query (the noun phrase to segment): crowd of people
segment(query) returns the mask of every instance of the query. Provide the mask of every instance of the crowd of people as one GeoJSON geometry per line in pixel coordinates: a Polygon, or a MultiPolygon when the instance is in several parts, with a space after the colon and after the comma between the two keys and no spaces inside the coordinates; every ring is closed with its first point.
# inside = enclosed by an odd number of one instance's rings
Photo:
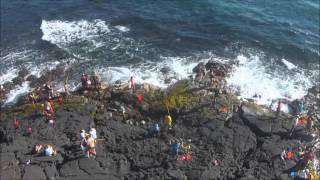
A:
{"type": "Polygon", "coordinates": [[[95,71],[94,75],[90,76],[87,74],[82,74],[80,78],[82,86],[83,89],[86,90],[95,89],[99,89],[101,86],[101,78],[95,71]]]}
{"type": "MultiPolygon", "coordinates": [[[[312,179],[313,177],[317,177],[317,172],[319,172],[319,162],[316,158],[314,148],[300,146],[296,152],[288,148],[283,150],[280,156],[283,161],[293,160],[297,162],[298,165],[290,171],[290,176],[297,176],[312,179]]],[[[29,101],[33,104],[43,101],[45,101],[43,105],[43,114],[49,121],[49,123],[54,124],[55,114],[53,99],[57,97],[54,90],[53,86],[48,84],[43,84],[43,87],[37,89],[33,92],[29,94],[29,101]]],[[[192,161],[192,144],[191,139],[184,141],[181,139],[170,140],[168,145],[169,152],[175,159],[183,161],[192,161]]],[[[80,148],[83,152],[84,156],[89,158],[91,157],[95,158],[97,154],[96,150],[97,140],[97,132],[95,128],[91,128],[87,133],[83,128],[80,132],[80,148]]],[[[159,138],[161,133],[167,131],[173,131],[173,120],[168,109],[168,114],[164,116],[162,126],[157,122],[150,127],[146,133],[145,137],[150,138],[154,137],[159,138]]],[[[303,101],[301,101],[297,108],[297,117],[290,133],[290,136],[298,126],[305,125],[308,129],[312,129],[313,121],[309,118],[305,109],[303,101]]],[[[95,90],[101,88],[101,78],[95,73],[92,77],[87,74],[82,74],[80,79],[83,90],[95,90]]],[[[37,144],[33,151],[37,154],[47,156],[53,156],[57,155],[57,152],[52,145],[46,144],[48,145],[37,144]]],[[[218,98],[221,93],[218,89],[216,85],[214,85],[216,89],[212,101],[213,103],[213,107],[218,109],[219,113],[227,113],[226,120],[230,119],[233,115],[228,112],[231,111],[221,104],[219,108],[216,108],[218,98]]],[[[212,75],[212,84],[216,84],[215,76],[226,76],[225,72],[229,72],[224,68],[213,64],[214,67],[210,67],[210,78],[212,75]]],[[[132,75],[128,81],[128,88],[132,93],[136,92],[136,83],[132,75]]],[[[65,82],[64,87],[65,97],[70,95],[68,84],[65,82]]],[[[278,102],[276,112],[281,113],[282,104],[281,99],[278,102]]],[[[201,77],[206,75],[207,73],[204,68],[200,68],[199,72],[201,77]]],[[[217,159],[213,159],[212,164],[217,167],[221,162],[217,159]]],[[[140,103],[144,100],[141,95],[137,95],[137,102],[140,103]]],[[[15,127],[19,127],[19,122],[15,120],[15,127]]],[[[125,114],[125,109],[122,105],[122,113],[125,114]]],[[[58,97],[58,103],[60,97],[58,97]]]]}
{"type": "Polygon", "coordinates": [[[308,147],[300,145],[297,149],[293,149],[289,148],[283,150],[281,154],[281,158],[285,164],[286,161],[295,161],[297,165],[293,167],[289,170],[289,174],[291,177],[305,179],[313,180],[317,180],[318,174],[316,173],[320,171],[319,160],[316,158],[315,153],[316,149],[314,147],[310,146],[308,147]]]}
{"type": "Polygon", "coordinates": [[[96,149],[97,137],[97,133],[95,128],[91,128],[89,132],[90,133],[86,133],[86,132],[83,128],[80,132],[80,146],[85,156],[89,158],[90,157],[96,158],[96,149]]]}

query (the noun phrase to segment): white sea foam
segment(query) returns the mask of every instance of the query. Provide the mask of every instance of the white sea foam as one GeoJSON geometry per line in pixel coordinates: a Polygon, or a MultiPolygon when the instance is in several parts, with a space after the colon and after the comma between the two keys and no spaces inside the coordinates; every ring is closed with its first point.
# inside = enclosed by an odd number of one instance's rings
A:
{"type": "Polygon", "coordinates": [[[117,48],[121,45],[129,46],[129,43],[123,43],[122,41],[128,42],[128,38],[121,38],[121,33],[125,33],[131,30],[127,27],[118,25],[113,27],[106,22],[97,18],[96,20],[92,21],[83,20],[75,21],[66,21],[54,20],[46,21],[48,20],[43,20],[40,28],[43,33],[42,40],[48,41],[53,44],[57,45],[58,47],[62,48],[78,57],[83,57],[85,54],[80,55],[79,49],[85,52],[91,52],[96,49],[102,47],[111,49],[115,47],[117,48]],[[84,42],[86,45],[82,50],[81,46],[84,42]]]}
{"type": "MultiPolygon", "coordinates": [[[[295,65],[284,59],[282,61],[286,68],[275,65],[271,68],[266,66],[263,62],[260,54],[248,56],[240,55],[234,60],[239,62],[239,66],[235,67],[235,71],[231,77],[227,79],[228,84],[240,87],[242,98],[251,98],[255,95],[262,95],[256,100],[260,104],[269,104],[273,99],[284,98],[294,99],[299,98],[306,94],[306,90],[313,85],[310,75],[295,65]]],[[[127,27],[121,26],[112,27],[106,22],[102,20],[87,21],[85,20],[75,21],[43,20],[40,28],[43,33],[42,39],[48,41],[69,52],[76,57],[83,57],[87,60],[86,53],[92,53],[97,48],[105,48],[102,50],[107,50],[117,51],[120,49],[125,51],[124,55],[134,56],[133,52],[145,50],[140,47],[138,43],[131,39],[120,35],[131,30],[127,27]],[[85,43],[85,46],[78,46],[85,43]]],[[[156,62],[145,61],[135,65],[111,67],[100,67],[101,74],[104,81],[112,83],[119,79],[123,82],[127,82],[130,76],[133,75],[138,83],[146,82],[163,88],[168,86],[161,71],[162,67],[170,67],[169,76],[172,80],[171,83],[186,78],[192,74],[192,69],[200,62],[204,62],[211,60],[222,62],[234,61],[230,59],[220,58],[208,51],[192,57],[162,57],[156,62]]],[[[40,64],[39,66],[31,65],[30,70],[32,75],[40,76],[42,71],[49,67],[55,67],[59,62],[54,62],[51,64],[40,64]]],[[[12,99],[19,92],[25,93],[26,85],[15,90],[7,97],[12,99]]],[[[5,76],[0,76],[0,80],[5,79],[12,79],[13,75],[5,72],[5,76]]],[[[77,81],[69,80],[74,83],[72,87],[78,87],[77,81]]]]}
{"type": "Polygon", "coordinates": [[[290,70],[297,68],[297,66],[290,62],[284,59],[281,59],[282,63],[290,70]]]}
{"type": "Polygon", "coordinates": [[[14,68],[10,67],[12,68],[8,68],[10,69],[3,71],[5,72],[0,73],[0,84],[3,84],[9,81],[10,81],[15,78],[18,74],[18,70],[14,68]]]}
{"type": "Polygon", "coordinates": [[[258,55],[248,56],[240,55],[235,59],[240,62],[238,67],[236,67],[235,71],[231,77],[227,79],[228,84],[233,85],[240,87],[241,91],[241,98],[251,98],[256,95],[260,95],[262,97],[255,100],[260,104],[270,105],[273,100],[281,98],[286,98],[290,100],[302,98],[306,93],[308,88],[309,88],[314,84],[311,80],[302,70],[293,72],[289,74],[282,72],[279,67],[274,67],[272,72],[263,65],[262,61],[258,55]]]}
{"type": "Polygon", "coordinates": [[[54,20],[50,21],[42,20],[42,23],[40,29],[42,30],[43,34],[42,39],[48,41],[61,47],[62,45],[62,47],[77,40],[88,40],[94,37],[105,34],[110,32],[109,25],[104,21],[100,20],[96,20],[92,22],[86,21],[87,20],[73,21],[66,21],[54,20]]]}
{"type": "Polygon", "coordinates": [[[118,25],[116,26],[115,27],[115,28],[122,32],[127,32],[131,30],[127,27],[118,25]]]}
{"type": "Polygon", "coordinates": [[[29,49],[28,50],[24,49],[24,50],[17,51],[13,51],[1,57],[1,61],[0,63],[3,64],[5,63],[7,67],[8,66],[11,65],[11,67],[14,63],[19,61],[24,62],[31,57],[35,55],[35,52],[29,49]]]}
{"type": "Polygon", "coordinates": [[[142,64],[129,67],[115,67],[101,68],[100,71],[102,75],[102,79],[110,83],[114,83],[115,81],[120,80],[124,83],[126,83],[131,75],[134,77],[137,83],[148,83],[163,88],[167,87],[170,84],[182,79],[186,79],[190,75],[192,74],[192,70],[199,62],[190,62],[188,58],[176,57],[161,57],[162,61],[158,63],[151,62],[147,62],[142,64]],[[165,78],[161,70],[161,69],[169,66],[170,70],[167,76],[173,80],[169,83],[165,83],[165,78]]]}
{"type": "Polygon", "coordinates": [[[4,105],[14,103],[16,102],[17,98],[27,93],[28,91],[29,93],[30,88],[29,86],[29,82],[25,82],[20,86],[19,86],[15,89],[11,90],[7,96],[7,98],[4,104],[4,105]]]}
{"type": "Polygon", "coordinates": [[[39,65],[35,64],[32,64],[34,63],[28,65],[28,66],[30,73],[29,75],[33,75],[39,78],[44,72],[52,70],[56,68],[61,62],[57,61],[53,61],[51,62],[47,62],[39,65]]]}

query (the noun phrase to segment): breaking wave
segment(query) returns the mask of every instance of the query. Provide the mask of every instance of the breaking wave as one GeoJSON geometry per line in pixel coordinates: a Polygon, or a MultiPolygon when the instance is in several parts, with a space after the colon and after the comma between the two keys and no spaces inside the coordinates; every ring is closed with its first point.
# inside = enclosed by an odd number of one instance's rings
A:
{"type": "MultiPolygon", "coordinates": [[[[130,76],[134,76],[139,83],[149,83],[164,88],[178,80],[186,78],[192,74],[192,69],[200,62],[206,62],[210,60],[221,62],[230,62],[238,64],[233,73],[227,80],[228,84],[239,88],[241,93],[241,98],[251,98],[256,95],[262,96],[256,101],[260,104],[270,104],[273,99],[283,98],[294,99],[300,98],[306,94],[307,90],[317,82],[317,78],[320,73],[316,70],[318,66],[313,70],[306,70],[285,59],[280,60],[281,64],[276,60],[266,61],[263,53],[252,53],[240,54],[234,59],[219,57],[209,51],[196,53],[191,56],[167,56],[156,50],[157,54],[153,54],[153,49],[148,47],[143,43],[126,36],[125,34],[130,32],[130,28],[121,25],[113,26],[102,20],[96,20],[92,21],[82,20],[77,21],[43,20],[40,28],[43,34],[42,40],[49,42],[72,55],[67,59],[37,63],[28,60],[30,55],[35,56],[34,51],[27,50],[10,54],[2,57],[1,63],[20,60],[29,70],[31,75],[41,76],[44,71],[52,69],[64,62],[71,62],[71,66],[82,61],[99,70],[103,80],[112,83],[118,80],[126,83],[130,76]],[[169,70],[168,78],[172,79],[170,83],[167,83],[161,69],[168,66],[169,70]]],[[[5,70],[1,70],[0,79],[0,84],[11,80],[18,75],[18,68],[13,64],[5,70]]],[[[25,93],[30,90],[27,81],[23,85],[11,91],[7,97],[6,103],[14,102],[16,96],[25,93]]],[[[74,77],[74,79],[69,79],[75,89],[79,84],[78,79],[74,77]]],[[[80,74],[85,70],[74,67],[75,74],[80,74]]],[[[85,69],[86,73],[90,73],[90,69],[85,69]]]]}
{"type": "Polygon", "coordinates": [[[273,62],[266,65],[262,60],[263,56],[259,55],[251,55],[247,56],[243,55],[239,55],[235,60],[240,64],[236,67],[235,71],[231,77],[227,79],[228,84],[236,86],[240,88],[241,98],[252,98],[255,96],[261,96],[261,98],[256,98],[257,103],[261,104],[270,105],[273,100],[281,98],[285,98],[291,100],[295,99],[299,99],[306,95],[308,88],[312,87],[316,82],[319,75],[316,69],[310,70],[303,69],[286,60],[283,59],[282,62],[285,66],[283,67],[273,62]]]}

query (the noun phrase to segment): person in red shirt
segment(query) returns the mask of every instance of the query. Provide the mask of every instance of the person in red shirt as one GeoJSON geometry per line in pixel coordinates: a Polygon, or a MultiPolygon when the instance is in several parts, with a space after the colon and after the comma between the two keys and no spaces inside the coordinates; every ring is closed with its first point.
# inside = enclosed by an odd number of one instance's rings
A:
{"type": "Polygon", "coordinates": [[[291,150],[288,150],[287,153],[287,159],[289,160],[293,158],[293,154],[291,150]]]}
{"type": "Polygon", "coordinates": [[[63,98],[61,97],[59,97],[57,101],[60,103],[64,102],[63,101],[63,98]]]}
{"type": "Polygon", "coordinates": [[[137,102],[140,103],[142,102],[143,98],[143,96],[142,95],[138,95],[137,98],[137,102]]]}
{"type": "Polygon", "coordinates": [[[14,125],[15,129],[18,129],[21,123],[19,122],[21,121],[15,118],[14,121],[14,125]]]}

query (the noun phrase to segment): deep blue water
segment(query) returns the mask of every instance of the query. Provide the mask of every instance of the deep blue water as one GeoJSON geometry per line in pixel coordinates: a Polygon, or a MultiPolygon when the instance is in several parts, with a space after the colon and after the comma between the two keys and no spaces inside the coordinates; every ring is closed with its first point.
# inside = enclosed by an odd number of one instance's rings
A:
{"type": "MultiPolygon", "coordinates": [[[[285,59],[293,64],[306,69],[315,68],[320,61],[319,46],[320,42],[319,27],[320,19],[319,0],[230,0],[1,0],[1,57],[5,57],[0,63],[0,72],[5,73],[8,63],[12,66],[17,66],[27,62],[39,64],[49,61],[62,61],[66,59],[89,59],[94,65],[103,66],[120,66],[141,63],[145,61],[161,62],[161,57],[187,57],[204,52],[208,52],[222,58],[234,58],[241,54],[263,54],[262,63],[281,63],[280,59],[285,59]],[[92,23],[98,20],[102,21],[111,27],[124,26],[131,30],[125,33],[114,33],[110,35],[101,28],[95,31],[90,40],[86,39],[87,35],[78,39],[76,35],[66,34],[60,26],[64,22],[78,26],[78,22],[92,23]],[[50,28],[57,29],[51,35],[53,40],[42,40],[44,32],[40,25],[47,24],[51,25],[47,27],[46,33],[50,28]],[[21,51],[36,52],[35,55],[29,56],[22,53],[24,57],[17,57],[21,51]],[[69,39],[67,43],[63,43],[65,39],[69,39]],[[61,38],[55,35],[61,33],[61,38]],[[69,40],[70,35],[75,39],[69,40]],[[97,47],[99,43],[104,45],[97,47]],[[8,55],[12,57],[8,59],[8,55]]],[[[88,28],[80,31],[92,31],[93,24],[88,28]]]]}
{"type": "Polygon", "coordinates": [[[98,19],[106,20],[114,24],[119,24],[131,27],[131,37],[151,44],[155,47],[173,53],[182,53],[199,50],[213,50],[220,54],[227,47],[239,48],[248,47],[262,50],[273,55],[306,62],[319,60],[319,0],[283,0],[277,1],[255,0],[247,0],[243,1],[235,0],[224,1],[220,0],[138,0],[133,1],[123,0],[69,0],[63,1],[53,0],[2,0],[1,5],[1,42],[3,50],[9,48],[34,46],[41,43],[41,32],[39,28],[43,19],[76,20],[83,19],[87,20],[98,19]]]}

